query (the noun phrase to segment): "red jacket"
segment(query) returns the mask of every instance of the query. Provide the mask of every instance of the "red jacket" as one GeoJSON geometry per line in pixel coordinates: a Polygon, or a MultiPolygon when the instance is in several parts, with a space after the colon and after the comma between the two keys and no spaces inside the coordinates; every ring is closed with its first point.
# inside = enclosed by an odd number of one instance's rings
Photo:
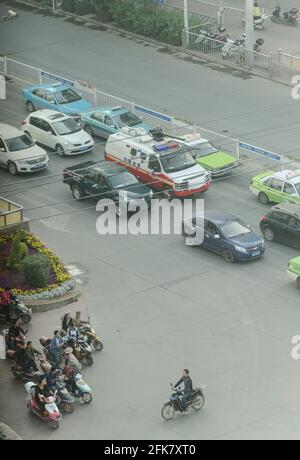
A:
{"type": "Polygon", "coordinates": [[[3,306],[9,306],[11,301],[10,293],[7,291],[3,291],[2,293],[1,291],[0,298],[0,304],[3,306]]]}

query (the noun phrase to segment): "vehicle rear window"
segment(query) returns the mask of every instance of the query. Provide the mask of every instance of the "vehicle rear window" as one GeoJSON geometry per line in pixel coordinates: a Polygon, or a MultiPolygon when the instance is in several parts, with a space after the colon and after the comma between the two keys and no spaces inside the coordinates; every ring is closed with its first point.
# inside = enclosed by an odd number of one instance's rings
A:
{"type": "Polygon", "coordinates": [[[133,113],[131,112],[126,112],[114,118],[117,120],[117,123],[120,128],[127,126],[132,127],[142,123],[142,120],[133,113]]]}
{"type": "Polygon", "coordinates": [[[81,100],[81,96],[73,90],[71,89],[66,89],[59,92],[56,92],[55,95],[58,103],[61,104],[66,104],[75,102],[81,100]]]}

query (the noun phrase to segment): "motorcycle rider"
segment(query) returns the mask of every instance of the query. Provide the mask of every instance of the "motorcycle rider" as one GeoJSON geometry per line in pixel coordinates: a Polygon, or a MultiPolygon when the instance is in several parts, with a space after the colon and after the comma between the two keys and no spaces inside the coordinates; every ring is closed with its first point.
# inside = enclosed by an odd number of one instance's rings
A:
{"type": "Polygon", "coordinates": [[[180,386],[183,382],[184,386],[183,394],[181,398],[181,402],[183,407],[183,410],[186,410],[188,401],[192,395],[193,391],[192,379],[190,378],[188,369],[183,369],[183,374],[179,381],[175,384],[174,388],[176,388],[180,386]]]}
{"type": "Polygon", "coordinates": [[[8,339],[9,345],[11,349],[16,349],[17,345],[17,338],[20,337],[21,339],[21,337],[26,335],[26,331],[24,331],[20,325],[19,320],[17,320],[9,327],[8,334],[8,339]]]}
{"type": "Polygon", "coordinates": [[[48,395],[47,393],[46,382],[44,377],[41,377],[38,383],[35,388],[35,400],[38,405],[41,412],[42,416],[46,417],[48,414],[46,410],[45,409],[45,400],[48,395]]]}
{"type": "Polygon", "coordinates": [[[89,324],[89,322],[81,319],[81,311],[76,311],[75,316],[75,318],[73,318],[73,323],[75,326],[75,327],[79,328],[84,325],[89,324]]]}
{"type": "Polygon", "coordinates": [[[10,313],[11,303],[15,300],[15,296],[12,294],[11,289],[10,287],[5,287],[3,291],[0,294],[0,303],[1,307],[5,310],[6,318],[6,322],[9,323],[10,321],[10,313]]]}
{"type": "Polygon", "coordinates": [[[23,369],[26,371],[30,371],[33,367],[36,371],[37,370],[35,362],[31,362],[27,355],[26,350],[25,344],[20,343],[17,345],[17,349],[15,353],[15,360],[18,365],[23,369]]]}
{"type": "Polygon", "coordinates": [[[258,4],[258,2],[254,2],[254,6],[253,11],[254,20],[262,19],[261,18],[261,12],[260,8],[258,4]]]}
{"type": "Polygon", "coordinates": [[[37,350],[33,348],[32,343],[31,341],[28,341],[26,345],[25,351],[28,362],[30,363],[32,368],[37,372],[38,370],[38,368],[36,364],[36,355],[41,355],[41,353],[37,350]]]}
{"type": "Polygon", "coordinates": [[[54,359],[54,364],[57,366],[55,367],[59,367],[60,363],[60,349],[62,348],[63,344],[63,340],[58,330],[56,330],[55,329],[53,338],[51,339],[50,348],[50,352],[54,359]]]}
{"type": "Polygon", "coordinates": [[[75,325],[72,319],[67,330],[67,336],[69,340],[70,344],[74,345],[78,340],[80,335],[80,333],[78,329],[75,325]]]}
{"type": "Polygon", "coordinates": [[[80,363],[73,353],[73,351],[71,347],[68,348],[67,347],[64,353],[65,363],[65,367],[69,368],[76,372],[81,372],[82,368],[81,364],[80,363]]]}
{"type": "Polygon", "coordinates": [[[54,393],[56,389],[56,383],[58,370],[53,366],[52,366],[49,372],[45,375],[47,390],[54,393]]]}

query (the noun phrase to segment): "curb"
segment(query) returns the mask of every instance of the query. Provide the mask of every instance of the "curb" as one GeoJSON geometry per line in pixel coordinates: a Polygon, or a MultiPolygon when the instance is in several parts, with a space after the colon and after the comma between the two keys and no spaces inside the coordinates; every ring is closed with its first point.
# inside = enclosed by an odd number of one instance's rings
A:
{"type": "Polygon", "coordinates": [[[51,11],[54,18],[57,15],[61,15],[80,20],[78,21],[94,24],[98,26],[103,27],[103,31],[112,31],[149,43],[153,44],[159,47],[163,47],[169,50],[204,59],[209,62],[215,63],[221,65],[237,70],[248,73],[250,75],[257,76],[292,88],[292,83],[284,81],[279,78],[275,78],[263,74],[253,69],[237,65],[233,63],[223,62],[211,56],[190,50],[187,50],[181,46],[166,44],[168,43],[159,42],[153,39],[127,31],[119,28],[110,24],[103,23],[99,21],[72,13],[59,9],[57,9],[55,13],[50,6],[39,6],[37,3],[26,0],[17,0],[17,2],[23,4],[35,7],[39,10],[51,11]]]}
{"type": "Polygon", "coordinates": [[[26,300],[26,306],[32,309],[33,313],[41,312],[45,312],[60,308],[64,306],[68,305],[74,302],[77,302],[81,294],[76,288],[71,291],[64,296],[46,300],[26,300]]]}

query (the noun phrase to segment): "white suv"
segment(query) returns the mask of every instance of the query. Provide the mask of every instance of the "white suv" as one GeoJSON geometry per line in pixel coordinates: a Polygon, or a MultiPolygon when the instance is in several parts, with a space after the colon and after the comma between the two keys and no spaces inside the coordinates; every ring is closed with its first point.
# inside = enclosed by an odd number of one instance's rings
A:
{"type": "Polygon", "coordinates": [[[44,109],[36,111],[28,116],[22,124],[22,129],[32,137],[37,142],[54,150],[59,156],[70,155],[74,155],[88,152],[94,148],[94,142],[92,137],[88,134],[69,116],[53,110],[44,109]]]}
{"type": "Polygon", "coordinates": [[[18,173],[26,173],[39,171],[47,168],[49,162],[49,158],[45,150],[36,145],[31,138],[22,131],[10,125],[0,123],[0,166],[8,170],[12,175],[16,175],[18,173]]]}

